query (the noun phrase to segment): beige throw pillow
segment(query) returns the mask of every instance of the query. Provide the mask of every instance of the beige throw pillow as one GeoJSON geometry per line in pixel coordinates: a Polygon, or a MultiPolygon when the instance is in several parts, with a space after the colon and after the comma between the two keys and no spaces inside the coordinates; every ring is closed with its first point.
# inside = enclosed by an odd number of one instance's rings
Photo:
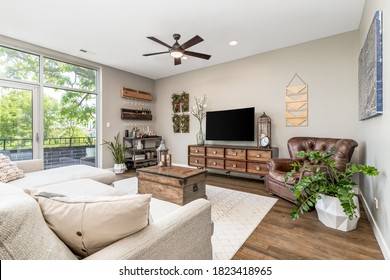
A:
{"type": "Polygon", "coordinates": [[[12,162],[9,157],[2,154],[0,154],[0,182],[6,183],[20,178],[24,177],[23,171],[18,168],[15,163],[12,162]]]}
{"type": "Polygon", "coordinates": [[[53,196],[43,193],[41,197],[39,193],[34,195],[40,206],[44,217],[50,228],[57,234],[59,238],[79,256],[85,257],[98,251],[120,239],[132,234],[146,227],[149,223],[149,206],[151,198],[151,194],[139,195],[107,196],[93,197],[69,197],[53,196]]]}

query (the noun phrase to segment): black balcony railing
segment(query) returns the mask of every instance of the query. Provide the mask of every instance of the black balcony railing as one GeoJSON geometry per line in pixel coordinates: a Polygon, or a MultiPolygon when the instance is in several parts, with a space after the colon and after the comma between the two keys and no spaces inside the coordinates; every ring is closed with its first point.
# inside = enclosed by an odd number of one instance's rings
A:
{"type": "MultiPolygon", "coordinates": [[[[95,157],[87,154],[87,148],[95,148],[95,144],[96,140],[95,137],[75,137],[71,138],[48,138],[44,139],[44,168],[46,169],[63,166],[78,164],[85,164],[95,166],[95,157]]],[[[32,139],[22,139],[0,138],[0,152],[8,156],[13,160],[27,160],[33,158],[32,151],[32,139]]]]}
{"type": "MultiPolygon", "coordinates": [[[[62,147],[83,146],[94,146],[96,142],[96,137],[62,137],[58,138],[44,138],[44,147],[62,147]]],[[[0,146],[2,150],[7,151],[5,150],[26,149],[31,149],[33,141],[32,138],[21,138],[17,139],[15,138],[0,138],[0,146]]]]}

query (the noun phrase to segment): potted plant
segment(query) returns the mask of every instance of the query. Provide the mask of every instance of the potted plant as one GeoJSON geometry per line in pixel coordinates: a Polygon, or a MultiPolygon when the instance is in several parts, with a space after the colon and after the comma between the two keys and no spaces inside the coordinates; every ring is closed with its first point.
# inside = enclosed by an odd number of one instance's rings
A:
{"type": "Polygon", "coordinates": [[[126,169],[125,163],[125,159],[127,147],[125,147],[120,140],[120,134],[118,131],[118,135],[114,136],[114,141],[109,141],[103,140],[103,144],[101,145],[106,145],[107,147],[112,153],[114,161],[114,171],[116,174],[121,173],[123,173],[126,169]]]}
{"type": "Polygon", "coordinates": [[[359,202],[354,190],[356,184],[352,179],[353,175],[359,173],[370,176],[376,176],[380,173],[375,167],[359,164],[354,164],[348,163],[343,172],[338,169],[332,156],[334,149],[329,153],[324,153],[320,151],[300,151],[297,157],[307,157],[314,167],[310,167],[306,162],[301,163],[297,162],[292,164],[293,170],[287,173],[286,177],[286,181],[291,177],[298,177],[299,179],[292,189],[296,197],[295,205],[291,211],[291,216],[293,220],[298,219],[300,214],[310,211],[315,207],[320,221],[327,226],[346,231],[356,228],[357,221],[359,217],[359,202]],[[335,216],[333,221],[332,215],[335,216]],[[345,217],[344,221],[341,216],[345,217]]]}

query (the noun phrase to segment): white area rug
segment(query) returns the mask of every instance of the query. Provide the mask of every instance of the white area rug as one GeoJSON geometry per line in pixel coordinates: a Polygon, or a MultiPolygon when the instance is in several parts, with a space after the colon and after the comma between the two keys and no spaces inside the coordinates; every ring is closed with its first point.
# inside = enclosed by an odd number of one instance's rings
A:
{"type": "MultiPolygon", "coordinates": [[[[209,185],[206,185],[206,191],[207,199],[212,203],[212,218],[214,222],[214,233],[212,237],[213,255],[213,259],[218,260],[227,260],[231,259],[274,205],[278,199],[236,191],[209,185]]],[[[131,178],[115,182],[114,186],[123,190],[127,193],[137,193],[137,178],[131,178]]]]}

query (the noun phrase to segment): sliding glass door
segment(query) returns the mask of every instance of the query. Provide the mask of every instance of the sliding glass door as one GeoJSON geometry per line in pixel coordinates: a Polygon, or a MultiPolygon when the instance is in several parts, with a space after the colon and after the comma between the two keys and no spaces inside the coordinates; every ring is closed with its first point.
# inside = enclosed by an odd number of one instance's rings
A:
{"type": "Polygon", "coordinates": [[[39,157],[39,139],[37,127],[38,127],[38,120],[34,118],[34,114],[37,110],[37,87],[33,86],[16,84],[9,82],[0,82],[0,153],[7,155],[13,160],[25,160],[39,157]]]}

